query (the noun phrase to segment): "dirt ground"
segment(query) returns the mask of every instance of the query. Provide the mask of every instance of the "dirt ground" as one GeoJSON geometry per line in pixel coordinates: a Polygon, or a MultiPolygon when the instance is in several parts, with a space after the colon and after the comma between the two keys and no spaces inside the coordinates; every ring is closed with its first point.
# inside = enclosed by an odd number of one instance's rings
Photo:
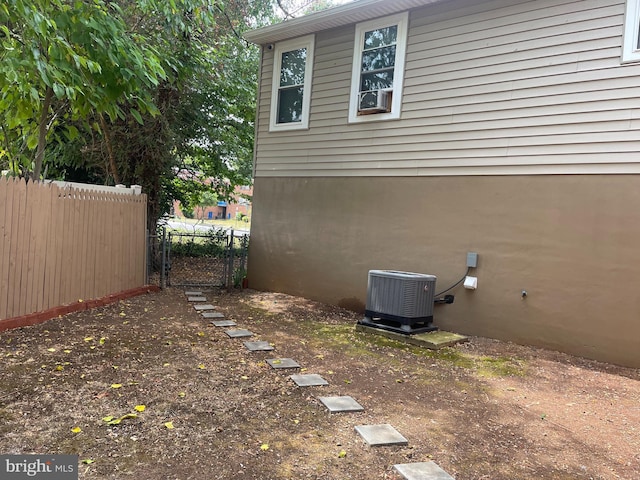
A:
{"type": "Polygon", "coordinates": [[[169,289],[90,311],[71,314],[40,325],[0,333],[0,453],[79,454],[80,478],[197,479],[398,479],[393,464],[433,460],[458,480],[503,479],[640,479],[640,372],[548,351],[480,338],[435,353],[355,330],[358,314],[286,295],[251,291],[211,292],[208,297],[226,317],[257,334],[252,340],[266,340],[275,344],[275,352],[248,352],[240,339],[228,339],[223,329],[210,326],[188,303],[182,290],[169,289]],[[407,447],[368,447],[353,429],[356,425],[390,423],[410,441],[407,447]],[[292,371],[274,371],[263,360],[277,357],[290,357],[301,363],[303,372],[322,374],[330,386],[299,388],[288,378],[292,371]],[[362,413],[329,414],[316,397],[349,394],[366,408],[362,413]]]}

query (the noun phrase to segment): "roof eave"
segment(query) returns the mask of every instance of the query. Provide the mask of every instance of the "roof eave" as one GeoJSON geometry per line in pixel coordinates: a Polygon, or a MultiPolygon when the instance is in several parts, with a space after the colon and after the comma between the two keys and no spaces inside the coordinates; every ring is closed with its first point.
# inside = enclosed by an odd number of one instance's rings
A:
{"type": "Polygon", "coordinates": [[[351,3],[285,21],[280,23],[246,32],[243,36],[247,41],[261,45],[276,42],[342,26],[352,24],[408,10],[414,8],[431,4],[440,3],[447,0],[359,0],[351,3]]]}

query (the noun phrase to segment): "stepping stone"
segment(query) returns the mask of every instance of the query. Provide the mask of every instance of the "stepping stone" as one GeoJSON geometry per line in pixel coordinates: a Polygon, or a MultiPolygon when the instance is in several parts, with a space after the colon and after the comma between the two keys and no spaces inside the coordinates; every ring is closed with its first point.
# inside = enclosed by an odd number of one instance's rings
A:
{"type": "Polygon", "coordinates": [[[203,313],[202,311],[202,317],[207,319],[216,318],[224,318],[224,314],[217,312],[204,311],[203,313]]]}
{"type": "Polygon", "coordinates": [[[274,348],[269,342],[265,341],[256,341],[252,342],[248,341],[243,343],[248,350],[253,351],[269,351],[274,350],[274,348]]]}
{"type": "Polygon", "coordinates": [[[291,375],[290,377],[297,385],[302,387],[307,386],[324,386],[329,384],[324,378],[317,374],[299,374],[295,375],[291,375]]]}
{"type": "Polygon", "coordinates": [[[295,361],[289,358],[280,358],[278,359],[267,359],[266,361],[272,368],[277,369],[300,368],[300,365],[295,361]]]}
{"type": "Polygon", "coordinates": [[[238,325],[234,321],[230,320],[215,320],[209,323],[213,324],[216,327],[229,327],[238,325]]]}
{"type": "Polygon", "coordinates": [[[190,296],[186,299],[190,302],[205,302],[207,301],[206,297],[202,296],[190,296]]]}
{"type": "Polygon", "coordinates": [[[432,461],[425,462],[404,464],[397,464],[393,467],[407,480],[455,480],[454,478],[432,461]]]}
{"type": "Polygon", "coordinates": [[[203,292],[199,291],[186,291],[184,292],[186,296],[198,296],[203,294],[203,292]]]}
{"type": "Polygon", "coordinates": [[[230,338],[234,338],[247,337],[253,336],[253,333],[248,330],[244,329],[239,329],[235,330],[226,330],[225,332],[230,338]]]}
{"type": "Polygon", "coordinates": [[[370,446],[383,446],[408,445],[408,440],[404,437],[394,428],[388,424],[382,424],[380,425],[366,425],[356,426],[355,429],[370,446]]]}
{"type": "Polygon", "coordinates": [[[216,307],[210,304],[194,304],[193,306],[196,311],[200,311],[215,310],[216,307]]]}
{"type": "Polygon", "coordinates": [[[320,402],[326,406],[330,413],[349,412],[363,411],[365,409],[350,396],[340,396],[338,397],[319,397],[320,402]]]}

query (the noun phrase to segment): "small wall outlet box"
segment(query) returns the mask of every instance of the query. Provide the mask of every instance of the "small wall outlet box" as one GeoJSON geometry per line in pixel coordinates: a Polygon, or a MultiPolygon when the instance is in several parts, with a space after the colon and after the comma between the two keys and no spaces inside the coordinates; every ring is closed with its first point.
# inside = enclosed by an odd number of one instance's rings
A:
{"type": "Polygon", "coordinates": [[[470,268],[477,268],[478,254],[474,252],[468,252],[467,255],[467,267],[470,268]]]}
{"type": "Polygon", "coordinates": [[[467,276],[464,281],[464,285],[463,285],[465,289],[475,290],[477,287],[477,277],[467,276]]]}

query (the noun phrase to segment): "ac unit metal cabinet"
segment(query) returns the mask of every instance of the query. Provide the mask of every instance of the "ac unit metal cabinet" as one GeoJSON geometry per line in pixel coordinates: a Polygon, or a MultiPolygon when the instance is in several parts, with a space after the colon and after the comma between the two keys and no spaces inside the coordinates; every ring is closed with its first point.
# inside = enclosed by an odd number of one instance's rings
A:
{"type": "Polygon", "coordinates": [[[437,328],[432,326],[436,276],[425,274],[387,270],[370,270],[368,277],[367,299],[364,324],[372,325],[372,323],[381,328],[399,331],[403,333],[415,333],[434,330],[437,328]]]}

